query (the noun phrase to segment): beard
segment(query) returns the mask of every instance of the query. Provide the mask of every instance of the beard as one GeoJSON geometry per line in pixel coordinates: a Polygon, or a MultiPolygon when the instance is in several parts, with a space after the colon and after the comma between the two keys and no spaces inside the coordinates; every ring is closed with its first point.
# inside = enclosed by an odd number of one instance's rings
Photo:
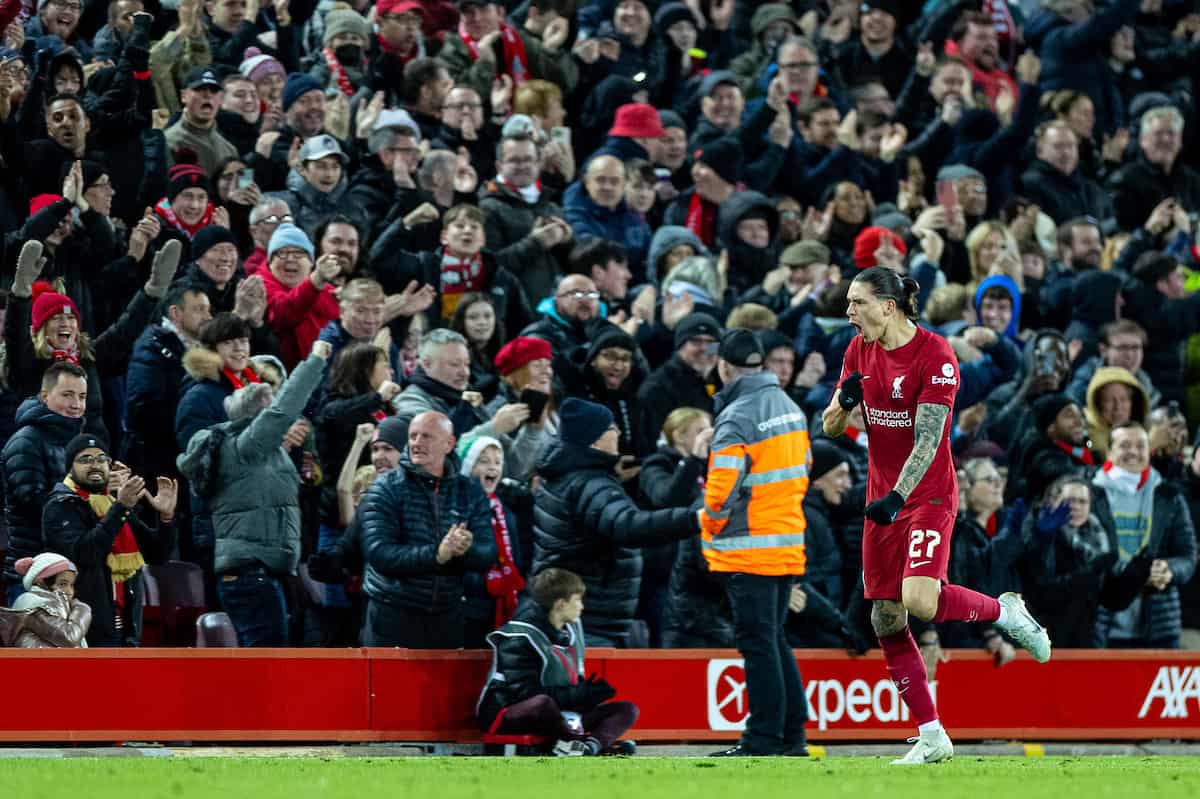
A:
{"type": "Polygon", "coordinates": [[[81,472],[77,472],[72,476],[79,487],[91,493],[102,493],[107,490],[108,482],[108,475],[104,473],[91,470],[81,472]]]}

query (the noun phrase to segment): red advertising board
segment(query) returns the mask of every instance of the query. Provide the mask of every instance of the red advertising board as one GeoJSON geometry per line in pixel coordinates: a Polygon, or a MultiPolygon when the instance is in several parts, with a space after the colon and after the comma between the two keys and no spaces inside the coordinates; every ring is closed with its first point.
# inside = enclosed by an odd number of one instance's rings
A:
{"type": "MultiPolygon", "coordinates": [[[[144,650],[0,650],[0,673],[5,677],[5,712],[0,715],[0,741],[251,741],[477,741],[473,711],[489,661],[488,653],[367,649],[335,650],[148,649],[144,650]]],[[[941,716],[956,739],[1095,740],[1170,738],[1200,740],[1200,653],[1149,651],[1109,652],[1057,652],[1050,664],[1038,665],[1025,655],[999,670],[982,652],[956,651],[939,668],[936,689],[941,716]]],[[[587,668],[604,676],[642,710],[633,735],[642,742],[735,739],[748,714],[743,669],[735,652],[723,650],[621,651],[589,650],[587,668]]],[[[910,735],[914,726],[888,677],[879,653],[856,659],[834,650],[797,651],[810,703],[809,735],[814,741],[895,740],[910,735]]]]}

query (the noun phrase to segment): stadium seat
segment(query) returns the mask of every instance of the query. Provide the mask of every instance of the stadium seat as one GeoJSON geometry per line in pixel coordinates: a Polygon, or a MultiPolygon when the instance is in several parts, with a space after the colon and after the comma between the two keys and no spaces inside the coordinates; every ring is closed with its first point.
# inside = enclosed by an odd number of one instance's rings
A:
{"type": "Polygon", "coordinates": [[[509,735],[489,733],[484,733],[481,739],[485,747],[485,754],[493,754],[495,747],[502,747],[503,757],[510,757],[520,754],[540,754],[540,752],[530,751],[545,744],[549,739],[543,736],[533,735],[509,735]],[[489,752],[489,747],[494,750],[489,752]]]}
{"type": "Polygon", "coordinates": [[[197,618],[207,610],[205,603],[203,569],[197,564],[180,561],[168,561],[157,565],[148,565],[145,570],[156,583],[160,597],[163,631],[163,644],[170,646],[190,646],[192,642],[191,629],[197,618]]]}
{"type": "Polygon", "coordinates": [[[163,622],[161,602],[161,593],[157,582],[146,567],[140,571],[140,578],[142,582],[143,612],[141,643],[144,646],[162,646],[164,639],[163,622]]]}
{"type": "Polygon", "coordinates": [[[235,648],[239,646],[236,631],[228,615],[224,612],[209,612],[201,615],[195,622],[196,634],[195,644],[197,648],[235,648]]]}

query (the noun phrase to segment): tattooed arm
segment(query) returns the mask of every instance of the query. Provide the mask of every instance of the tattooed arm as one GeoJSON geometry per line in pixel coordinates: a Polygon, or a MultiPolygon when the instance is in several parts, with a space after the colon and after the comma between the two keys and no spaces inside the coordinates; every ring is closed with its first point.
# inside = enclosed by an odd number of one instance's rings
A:
{"type": "Polygon", "coordinates": [[[894,490],[905,498],[909,497],[926,473],[934,458],[942,438],[946,419],[950,409],[946,405],[927,403],[921,403],[917,406],[914,425],[914,446],[902,469],[894,490]]]}

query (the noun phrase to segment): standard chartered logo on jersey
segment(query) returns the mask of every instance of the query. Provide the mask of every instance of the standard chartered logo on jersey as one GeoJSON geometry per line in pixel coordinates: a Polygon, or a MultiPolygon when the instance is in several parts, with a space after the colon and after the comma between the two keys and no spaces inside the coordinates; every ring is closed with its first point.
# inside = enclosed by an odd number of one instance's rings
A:
{"type": "MultiPolygon", "coordinates": [[[[872,683],[862,679],[852,679],[848,684],[839,679],[807,680],[805,685],[809,719],[821,730],[844,721],[856,724],[870,723],[907,722],[911,716],[895,684],[885,677],[872,683]]],[[[741,731],[745,729],[749,710],[743,659],[713,659],[708,662],[707,677],[707,716],[710,729],[716,731],[741,731]]],[[[936,682],[929,686],[936,698],[936,682]]]]}
{"type": "Polygon", "coordinates": [[[864,402],[862,407],[866,408],[868,426],[875,426],[893,428],[913,427],[913,423],[908,410],[894,411],[868,406],[864,402]]]}

